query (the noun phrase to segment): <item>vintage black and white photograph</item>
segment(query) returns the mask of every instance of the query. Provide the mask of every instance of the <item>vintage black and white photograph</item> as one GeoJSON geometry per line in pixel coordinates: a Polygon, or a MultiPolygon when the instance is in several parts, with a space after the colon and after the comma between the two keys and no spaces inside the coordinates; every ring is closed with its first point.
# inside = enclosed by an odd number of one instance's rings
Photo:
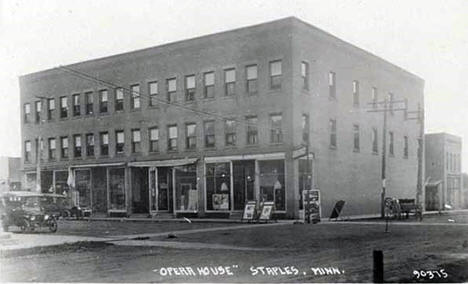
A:
{"type": "Polygon", "coordinates": [[[52,283],[359,283],[468,282],[468,0],[328,0],[223,0],[139,1],[117,0],[0,0],[0,281],[52,283]]]}

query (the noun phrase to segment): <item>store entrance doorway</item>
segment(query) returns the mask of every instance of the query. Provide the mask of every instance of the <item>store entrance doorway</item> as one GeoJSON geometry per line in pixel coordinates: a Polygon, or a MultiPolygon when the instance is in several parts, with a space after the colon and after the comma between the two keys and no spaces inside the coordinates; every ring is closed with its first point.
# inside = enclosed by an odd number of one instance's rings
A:
{"type": "Polygon", "coordinates": [[[172,212],[172,207],[173,179],[173,167],[150,167],[149,170],[149,191],[150,209],[151,213],[172,212]]]}
{"type": "Polygon", "coordinates": [[[234,210],[243,210],[245,205],[247,201],[255,200],[255,160],[243,160],[239,161],[232,161],[233,169],[233,188],[234,210]]]}
{"type": "Polygon", "coordinates": [[[140,167],[132,168],[132,213],[140,214],[143,213],[149,213],[148,188],[148,168],[143,167],[139,168],[140,167]]]}

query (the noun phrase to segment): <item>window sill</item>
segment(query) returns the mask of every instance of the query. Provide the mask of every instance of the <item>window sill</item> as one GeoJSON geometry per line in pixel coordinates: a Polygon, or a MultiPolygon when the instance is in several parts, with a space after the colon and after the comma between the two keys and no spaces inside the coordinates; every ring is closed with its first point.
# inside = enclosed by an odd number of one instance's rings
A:
{"type": "Polygon", "coordinates": [[[216,99],[216,97],[203,97],[202,99],[201,97],[201,101],[207,102],[205,101],[215,101],[216,99]]]}
{"type": "Polygon", "coordinates": [[[196,146],[195,148],[187,148],[186,147],[185,152],[197,152],[196,146]]]}
{"type": "Polygon", "coordinates": [[[279,146],[283,145],[283,142],[270,142],[269,145],[272,146],[279,146]]]}
{"type": "Polygon", "coordinates": [[[245,147],[248,148],[254,148],[259,146],[258,142],[257,144],[246,144],[245,147]]]}
{"type": "Polygon", "coordinates": [[[377,152],[372,152],[372,155],[379,155],[379,153],[377,152]]]}
{"type": "Polygon", "coordinates": [[[329,145],[329,149],[332,150],[336,150],[337,148],[337,146],[329,145]]]}
{"type": "Polygon", "coordinates": [[[356,153],[360,153],[360,149],[354,149],[353,152],[356,153]]]}

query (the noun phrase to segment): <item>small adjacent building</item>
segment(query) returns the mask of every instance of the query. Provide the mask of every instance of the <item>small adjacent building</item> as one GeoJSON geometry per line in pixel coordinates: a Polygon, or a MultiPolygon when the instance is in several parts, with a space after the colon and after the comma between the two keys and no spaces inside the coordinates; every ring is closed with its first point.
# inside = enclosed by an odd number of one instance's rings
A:
{"type": "Polygon", "coordinates": [[[68,192],[71,185],[78,193],[80,206],[92,208],[93,214],[122,215],[186,215],[204,217],[220,217],[239,216],[247,201],[270,201],[274,203],[276,215],[283,218],[298,218],[302,209],[302,190],[312,187],[320,189],[323,216],[329,216],[336,202],[342,200],[347,201],[342,214],[350,215],[379,214],[382,188],[382,155],[387,156],[386,178],[387,196],[415,199],[417,182],[419,124],[413,120],[408,120],[406,110],[414,111],[423,105],[424,80],[376,56],[295,18],[287,18],[271,22],[78,63],[22,76],[20,80],[22,115],[23,170],[26,185],[32,188],[40,184],[41,191],[68,192]],[[384,115],[380,110],[385,100],[401,103],[388,110],[386,137],[382,134],[384,115]],[[388,138],[386,152],[382,152],[383,136],[388,138]],[[309,154],[304,150],[308,142],[309,154]]]}
{"type": "Polygon", "coordinates": [[[461,169],[462,161],[462,138],[448,133],[432,133],[425,135],[425,176],[426,180],[425,187],[425,209],[428,211],[434,210],[459,209],[463,207],[464,203],[463,192],[462,188],[463,186],[461,169]]]}
{"type": "Polygon", "coordinates": [[[15,190],[21,190],[21,157],[0,157],[0,192],[15,190]]]}

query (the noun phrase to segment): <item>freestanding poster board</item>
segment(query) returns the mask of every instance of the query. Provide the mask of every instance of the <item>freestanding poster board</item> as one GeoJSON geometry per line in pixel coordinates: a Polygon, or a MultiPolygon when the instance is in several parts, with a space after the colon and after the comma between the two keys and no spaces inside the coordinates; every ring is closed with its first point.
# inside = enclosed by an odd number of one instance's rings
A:
{"type": "Polygon", "coordinates": [[[256,211],[256,201],[248,201],[245,205],[244,211],[243,212],[241,221],[246,220],[250,221],[253,220],[254,220],[256,211]]]}
{"type": "Polygon", "coordinates": [[[267,221],[271,219],[272,214],[274,210],[274,202],[270,201],[266,202],[264,202],[262,208],[259,218],[259,221],[264,221],[269,222],[267,221]]]}
{"type": "Polygon", "coordinates": [[[321,216],[321,207],[320,190],[316,189],[313,189],[309,190],[303,190],[303,197],[304,219],[304,223],[307,219],[307,212],[309,212],[310,216],[310,220],[314,223],[320,222],[321,216]],[[307,200],[307,193],[308,195],[309,200],[308,198],[307,200]],[[308,208],[309,210],[306,209],[308,208]]]}

